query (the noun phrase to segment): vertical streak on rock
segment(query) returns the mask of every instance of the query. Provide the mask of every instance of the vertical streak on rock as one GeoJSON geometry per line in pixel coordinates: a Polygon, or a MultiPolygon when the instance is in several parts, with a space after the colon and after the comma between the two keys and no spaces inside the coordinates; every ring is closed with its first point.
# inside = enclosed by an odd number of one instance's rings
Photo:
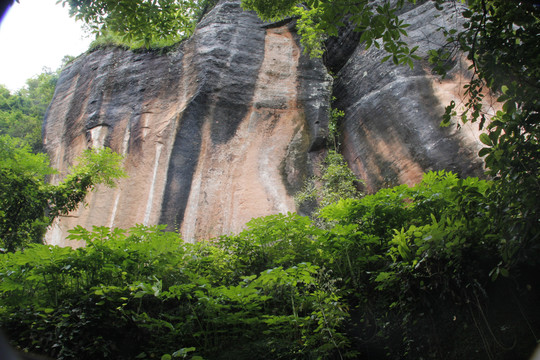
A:
{"type": "Polygon", "coordinates": [[[282,213],[295,210],[294,202],[287,193],[282,176],[279,170],[279,165],[286,155],[287,148],[296,133],[298,124],[300,111],[297,104],[297,96],[298,78],[297,71],[300,53],[295,41],[287,28],[268,29],[265,51],[265,58],[258,81],[255,95],[256,109],[258,100],[264,103],[270,97],[273,101],[276,97],[280,103],[270,105],[270,109],[262,107],[259,111],[255,110],[252,116],[256,114],[262,117],[271,116],[277,116],[276,124],[265,123],[265,130],[270,132],[270,136],[264,140],[266,151],[260,151],[261,161],[258,162],[259,177],[273,205],[273,210],[282,213]],[[285,104],[285,109],[274,109],[272,105],[280,108],[285,104]]]}
{"type": "Polygon", "coordinates": [[[108,134],[108,128],[109,127],[100,125],[100,126],[93,127],[93,128],[89,130],[89,134],[90,138],[89,141],[91,145],[92,148],[97,148],[95,149],[103,148],[108,134]]]}
{"type": "MultiPolygon", "coordinates": [[[[190,113],[199,96],[198,82],[196,78],[197,74],[197,68],[192,64],[196,46],[195,41],[190,41],[185,44],[184,53],[181,64],[181,82],[176,95],[178,98],[174,117],[157,129],[157,137],[155,161],[151,190],[146,207],[144,223],[146,225],[162,223],[164,218],[163,209],[174,207],[169,205],[174,198],[170,193],[172,185],[176,190],[182,186],[175,186],[175,183],[170,184],[170,177],[174,177],[174,173],[179,171],[183,166],[172,167],[171,164],[178,164],[178,157],[183,157],[182,151],[178,151],[178,147],[185,148],[184,140],[178,140],[181,135],[183,126],[185,128],[191,117],[190,113]]],[[[173,219],[175,215],[167,217],[167,220],[173,219]]],[[[187,166],[184,170],[188,171],[187,166]]],[[[170,223],[166,220],[165,224],[170,223]]],[[[183,189],[177,192],[181,193],[183,189]]]]}
{"type": "Polygon", "coordinates": [[[121,193],[118,189],[117,191],[115,191],[114,201],[112,211],[109,222],[108,226],[112,228],[114,227],[114,220],[115,220],[118,208],[119,201],[120,199],[121,193]]]}
{"type": "Polygon", "coordinates": [[[184,214],[181,231],[185,239],[207,238],[221,234],[240,231],[247,221],[254,217],[295,210],[294,200],[287,192],[281,170],[281,165],[287,154],[289,145],[298,133],[305,131],[303,110],[299,109],[297,103],[297,70],[300,51],[287,27],[274,29],[268,29],[265,40],[264,57],[258,74],[251,106],[248,113],[239,123],[233,136],[225,144],[214,139],[222,139],[214,133],[219,127],[214,125],[223,119],[220,117],[211,116],[212,126],[206,122],[201,129],[202,133],[199,160],[193,179],[190,196],[184,214]]]}
{"type": "MultiPolygon", "coordinates": [[[[120,154],[124,157],[126,157],[128,153],[129,149],[129,144],[131,133],[130,125],[128,124],[125,129],[124,136],[122,141],[122,145],[120,154]]],[[[118,206],[122,192],[118,187],[115,192],[115,198],[113,208],[108,227],[114,227],[116,215],[117,214],[118,206]]]]}
{"type": "MultiPolygon", "coordinates": [[[[201,200],[201,187],[204,180],[203,177],[203,172],[199,170],[207,167],[207,165],[204,157],[200,157],[199,163],[192,180],[191,190],[184,214],[182,225],[182,237],[186,240],[190,241],[194,239],[197,229],[197,221],[199,217],[204,214],[198,214],[198,206],[201,200]]],[[[202,131],[200,154],[207,154],[207,150],[208,144],[211,134],[207,121],[203,126],[202,131]]],[[[212,169],[208,170],[212,172],[212,169]]]]}
{"type": "Polygon", "coordinates": [[[149,224],[152,207],[154,199],[154,194],[156,186],[156,180],[158,172],[159,166],[159,161],[163,147],[162,143],[157,142],[156,144],[155,155],[154,166],[151,183],[149,191],[147,203],[145,213],[143,224],[148,225],[149,224]]]}

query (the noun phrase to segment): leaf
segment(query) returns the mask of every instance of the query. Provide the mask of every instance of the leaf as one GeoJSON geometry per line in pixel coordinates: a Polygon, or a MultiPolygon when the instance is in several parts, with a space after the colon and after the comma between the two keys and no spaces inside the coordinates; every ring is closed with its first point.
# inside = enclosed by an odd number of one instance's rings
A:
{"type": "Polygon", "coordinates": [[[493,144],[488,134],[484,133],[483,133],[481,134],[480,134],[479,138],[482,143],[488,146],[492,146],[493,144]]]}
{"type": "Polygon", "coordinates": [[[507,113],[511,113],[515,111],[516,109],[516,103],[513,101],[509,101],[511,100],[507,101],[503,104],[503,111],[507,113]]]}
{"type": "Polygon", "coordinates": [[[197,349],[194,347],[190,347],[186,348],[183,348],[179,350],[174,352],[172,355],[174,357],[181,357],[185,358],[189,353],[194,351],[197,349]]]}
{"type": "Polygon", "coordinates": [[[391,59],[389,58],[393,56],[392,55],[388,55],[384,57],[381,61],[381,63],[383,63],[387,61],[389,59],[391,59]]]}
{"type": "Polygon", "coordinates": [[[505,94],[497,98],[497,102],[504,102],[506,101],[511,97],[505,94]]]}
{"type": "Polygon", "coordinates": [[[491,148],[483,148],[479,151],[478,155],[479,157],[483,157],[487,155],[491,152],[491,148]]]}
{"type": "Polygon", "coordinates": [[[378,275],[375,279],[376,282],[383,282],[388,281],[388,280],[393,278],[394,276],[394,274],[390,272],[382,272],[378,274],[378,275]]]}

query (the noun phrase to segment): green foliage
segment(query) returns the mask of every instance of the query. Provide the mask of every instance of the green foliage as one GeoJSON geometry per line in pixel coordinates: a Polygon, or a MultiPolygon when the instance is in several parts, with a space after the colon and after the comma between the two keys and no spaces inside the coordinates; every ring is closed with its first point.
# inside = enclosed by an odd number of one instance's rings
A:
{"type": "MultiPolygon", "coordinates": [[[[330,115],[328,127],[328,146],[334,149],[329,150],[323,162],[320,167],[318,175],[306,181],[303,189],[295,195],[295,201],[298,207],[305,203],[316,202],[319,208],[324,207],[341,199],[354,198],[359,198],[363,195],[359,190],[360,181],[351,170],[342,155],[338,152],[341,144],[340,139],[339,123],[346,113],[333,107],[330,111],[330,115]]],[[[331,99],[335,102],[335,97],[331,99]]]]}
{"type": "Polygon", "coordinates": [[[42,154],[32,154],[29,147],[20,139],[13,138],[3,134],[0,139],[0,242],[7,251],[13,251],[17,248],[29,242],[36,241],[41,238],[44,230],[48,224],[44,213],[48,192],[44,190],[45,185],[44,180],[45,176],[51,174],[52,170],[49,166],[48,158],[42,154]]]}
{"type": "MultiPolygon", "coordinates": [[[[537,241],[540,230],[538,221],[540,198],[540,175],[538,171],[538,162],[540,151],[540,103],[537,96],[540,86],[540,53],[537,46],[537,35],[540,31],[540,9],[530,1],[520,3],[496,0],[484,1],[468,1],[468,7],[462,13],[466,20],[464,28],[457,31],[445,31],[447,46],[432,54],[431,61],[439,65],[456,48],[467,55],[473,75],[469,83],[464,86],[465,90],[464,110],[458,115],[454,101],[447,108],[442,124],[448,125],[454,116],[459,116],[463,122],[479,120],[479,128],[487,130],[479,139],[485,146],[479,153],[485,160],[488,175],[497,180],[490,196],[495,201],[490,208],[490,216],[503,223],[510,224],[504,234],[507,241],[516,245],[537,241]],[[502,109],[491,117],[482,102],[488,90],[496,93],[502,109]]],[[[438,66],[439,73],[444,76],[446,71],[438,66]]]]}
{"type": "Polygon", "coordinates": [[[0,84],[0,135],[8,135],[22,139],[30,146],[33,152],[40,152],[42,149],[42,140],[41,136],[42,122],[47,108],[53,96],[57,80],[59,75],[59,71],[52,72],[48,70],[33,78],[27,80],[26,86],[13,94],[7,89],[0,84]]]}
{"type": "Polygon", "coordinates": [[[192,0],[157,0],[153,1],[113,0],[58,0],[63,6],[69,5],[71,15],[78,19],[85,21],[98,36],[97,38],[100,42],[107,41],[120,42],[133,48],[144,46],[148,48],[158,46],[170,45],[190,36],[193,32],[197,23],[208,9],[216,4],[215,0],[196,1],[192,0]]]}
{"type": "Polygon", "coordinates": [[[153,50],[166,51],[175,48],[173,46],[185,38],[180,36],[152,39],[148,44],[143,40],[134,38],[130,39],[126,39],[122,34],[113,32],[112,31],[102,30],[95,38],[90,45],[89,51],[93,51],[97,49],[111,46],[134,50],[147,49],[153,50]]]}
{"type": "Polygon", "coordinates": [[[259,16],[264,20],[271,21],[275,21],[280,20],[288,16],[293,13],[298,2],[291,0],[281,0],[277,1],[265,0],[243,0],[242,3],[243,8],[256,11],[259,16]]]}
{"type": "MultiPolygon", "coordinates": [[[[335,108],[331,108],[330,113],[330,117],[328,127],[329,133],[328,138],[329,142],[329,146],[336,152],[338,152],[340,148],[341,144],[340,139],[340,132],[339,130],[340,122],[345,115],[345,111],[335,108]]],[[[333,96],[332,101],[334,101],[337,99],[333,96]]]]}
{"type": "Polygon", "coordinates": [[[70,169],[68,176],[58,185],[48,185],[48,215],[51,220],[60,215],[65,215],[71,211],[75,210],[83,201],[89,191],[97,186],[101,184],[110,188],[115,187],[115,181],[119,179],[127,176],[122,167],[122,156],[114,152],[109,148],[101,149],[86,149],[75,161],[76,165],[70,169]]]}
{"type": "MultiPolygon", "coordinates": [[[[395,64],[407,64],[412,67],[412,60],[418,58],[414,53],[416,49],[409,49],[405,42],[401,41],[401,36],[406,35],[406,29],[408,25],[398,18],[398,12],[404,4],[404,0],[393,3],[387,2],[380,4],[374,4],[368,1],[362,1],[352,2],[343,0],[331,1],[310,0],[303,3],[291,1],[242,0],[242,7],[247,10],[254,10],[264,20],[274,21],[288,17],[297,17],[297,29],[306,52],[316,57],[320,57],[324,52],[323,43],[328,37],[337,36],[339,27],[344,26],[343,20],[345,15],[349,16],[348,20],[355,25],[356,31],[362,32],[361,41],[365,41],[367,49],[372,45],[378,48],[383,48],[391,54],[384,61],[391,58],[395,64]]],[[[414,0],[408,0],[414,4],[414,0]]]]}
{"type": "Polygon", "coordinates": [[[124,171],[121,166],[122,156],[113,152],[110,148],[96,149],[85,149],[75,162],[76,164],[70,171],[70,176],[69,174],[63,182],[76,182],[78,177],[79,178],[91,177],[94,184],[103,184],[108,187],[115,188],[115,180],[126,176],[124,171]]]}
{"type": "MultiPolygon", "coordinates": [[[[303,261],[287,267],[278,264],[292,264],[294,260],[268,259],[266,263],[270,267],[260,272],[246,265],[232,277],[236,262],[245,260],[243,255],[230,252],[237,242],[233,239],[221,239],[216,246],[209,243],[185,244],[173,233],[163,232],[164,227],[145,227],[139,226],[127,232],[100,227],[89,231],[79,227],[71,231],[70,239],[86,240],[87,247],[78,249],[34,245],[23,251],[0,256],[0,304],[0,323],[11,334],[19,334],[14,340],[19,347],[62,359],[113,358],[117,359],[186,357],[219,359],[246,358],[276,359],[324,357],[344,347],[347,342],[339,329],[348,315],[334,283],[317,265],[303,261]]],[[[305,227],[309,220],[291,215],[282,217],[282,221],[305,227]]],[[[263,241],[253,247],[252,254],[266,251],[263,241]]],[[[251,231],[260,231],[266,220],[260,219],[257,225],[253,224],[251,231]]],[[[267,218],[269,224],[278,224],[278,218],[267,218]]]]}
{"type": "Polygon", "coordinates": [[[219,247],[236,258],[237,260],[234,264],[234,269],[237,273],[235,277],[246,275],[243,269],[249,269],[258,273],[270,267],[276,266],[289,267],[312,258],[316,254],[312,239],[317,236],[318,230],[312,227],[309,218],[290,213],[286,215],[282,214],[253,219],[246,224],[247,229],[235,236],[226,236],[220,237],[217,243],[219,247]]]}
{"type": "Polygon", "coordinates": [[[520,257],[504,239],[504,226],[490,217],[492,182],[472,178],[460,179],[450,172],[427,173],[422,182],[414,187],[400,186],[358,199],[343,199],[324,208],[318,213],[323,224],[295,214],[275,215],[252,220],[242,233],[193,244],[182,242],[175,233],[163,232],[164,226],[131,228],[127,231],[96,226],[91,232],[79,226],[71,231],[70,239],[86,241],[87,247],[76,249],[39,245],[28,246],[25,251],[0,255],[0,324],[19,348],[61,359],[113,358],[117,359],[150,358],[235,359],[360,358],[382,352],[382,358],[397,359],[482,358],[526,358],[535,346],[540,291],[536,276],[539,266],[539,247],[528,244],[529,258],[520,257]]]}
{"type": "MultiPolygon", "coordinates": [[[[359,330],[363,335],[364,347],[379,346],[386,341],[402,344],[388,349],[388,358],[451,358],[470,357],[466,352],[485,351],[488,358],[498,358],[492,352],[515,354],[528,347],[530,352],[534,346],[533,333],[520,331],[527,320],[518,312],[509,315],[508,307],[528,306],[538,300],[538,281],[534,291],[524,290],[539,265],[537,259],[539,246],[530,242],[512,244],[505,239],[507,223],[500,223],[489,214],[497,199],[492,198],[494,183],[471,178],[461,179],[450,173],[439,172],[426,174],[422,183],[410,188],[404,185],[390,189],[385,189],[359,200],[342,200],[321,210],[320,217],[332,226],[325,236],[320,237],[326,262],[334,264],[334,270],[353,290],[351,294],[358,309],[359,330]],[[505,339],[509,335],[522,338],[518,346],[510,347],[505,339]],[[504,315],[487,317],[487,312],[504,311],[504,315]],[[520,256],[518,250],[527,249],[528,257],[520,256]],[[444,343],[438,342],[437,335],[446,338],[444,343]],[[507,333],[495,329],[508,329],[507,333]],[[500,291],[506,294],[501,298],[500,291]]],[[[535,311],[529,307],[530,317],[535,311]]]]}
{"type": "Polygon", "coordinates": [[[321,193],[321,205],[324,206],[342,199],[349,198],[357,198],[361,196],[357,186],[360,181],[358,179],[350,169],[342,155],[333,151],[329,151],[324,163],[321,178],[323,185],[321,193]]]}
{"type": "Polygon", "coordinates": [[[0,138],[0,169],[11,170],[11,171],[38,178],[51,174],[54,172],[49,166],[49,162],[48,157],[44,154],[33,154],[28,144],[23,140],[19,138],[15,138],[8,135],[2,135],[0,138]]]}
{"type": "Polygon", "coordinates": [[[114,186],[114,180],[125,175],[121,167],[121,157],[107,149],[99,150],[87,150],[78,160],[79,164],[73,168],[64,181],[57,185],[46,184],[45,177],[55,171],[49,167],[48,158],[43,154],[32,154],[29,147],[20,140],[4,135],[0,137],[0,205],[0,243],[6,252],[26,247],[29,243],[40,243],[46,229],[57,216],[65,214],[75,209],[84,199],[89,190],[99,184],[114,186]]]}
{"type": "Polygon", "coordinates": [[[360,198],[362,195],[358,188],[361,182],[351,170],[342,155],[331,149],[327,155],[320,169],[320,175],[313,178],[307,181],[302,191],[295,195],[295,202],[299,205],[305,202],[314,200],[318,202],[319,207],[324,207],[341,199],[354,198],[360,198]]]}

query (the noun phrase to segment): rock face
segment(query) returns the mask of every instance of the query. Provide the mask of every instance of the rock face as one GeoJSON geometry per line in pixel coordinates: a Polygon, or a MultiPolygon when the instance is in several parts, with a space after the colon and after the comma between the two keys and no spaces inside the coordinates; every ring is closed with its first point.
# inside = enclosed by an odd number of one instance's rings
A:
{"type": "MultiPolygon", "coordinates": [[[[455,172],[463,176],[480,175],[482,170],[482,160],[476,155],[482,146],[478,140],[477,126],[466,125],[458,132],[455,127],[440,128],[444,107],[454,100],[457,104],[461,103],[463,86],[469,77],[466,71],[468,65],[461,59],[456,60],[445,81],[433,75],[427,60],[429,50],[439,48],[445,43],[443,35],[437,29],[442,26],[449,28],[456,26],[461,21],[452,7],[442,14],[434,7],[432,2],[424,2],[417,6],[405,8],[400,16],[409,26],[406,40],[410,47],[418,46],[416,53],[425,60],[416,61],[412,70],[407,66],[395,66],[391,61],[381,62],[387,54],[373,46],[368,50],[359,45],[351,54],[350,42],[354,42],[354,34],[345,33],[345,39],[337,39],[342,43],[341,47],[348,49],[350,56],[342,67],[335,60],[329,64],[336,66],[337,80],[334,86],[335,106],[346,113],[341,125],[343,153],[352,169],[365,183],[368,192],[373,192],[381,188],[405,183],[410,185],[420,182],[423,172],[444,169],[455,172]]],[[[332,43],[330,49],[337,44],[332,43]]]]}
{"type": "MultiPolygon", "coordinates": [[[[179,230],[187,241],[240,231],[252,217],[297,210],[292,197],[316,168],[324,154],[333,81],[322,62],[303,55],[292,22],[281,24],[264,24],[254,14],[242,11],[238,1],[221,1],[199,25],[194,35],[175,50],[162,54],[155,52],[135,52],[114,48],[97,50],[78,59],[63,71],[45,120],[44,141],[52,163],[61,173],[54,181],[59,181],[81,150],[93,146],[107,146],[125,156],[124,165],[130,177],[121,181],[116,189],[99,189],[87,196],[88,205],[57,221],[47,235],[48,243],[66,245],[67,230],[77,225],[88,227],[98,225],[127,228],[136,224],[168,224],[171,230],[179,230]]],[[[418,182],[425,170],[444,168],[468,175],[480,169],[475,146],[466,132],[438,128],[444,104],[459,96],[457,80],[463,73],[456,67],[453,79],[440,84],[424,63],[419,63],[413,71],[380,63],[381,54],[373,50],[366,51],[354,42],[354,34],[344,31],[344,36],[329,49],[327,58],[339,71],[333,91],[338,100],[335,105],[347,113],[342,125],[344,153],[353,169],[372,191],[388,184],[418,182]]],[[[418,42],[424,32],[430,32],[424,21],[435,13],[424,4],[405,13],[412,25],[410,42],[418,42]]],[[[428,50],[425,44],[421,49],[423,55],[428,50]]]]}
{"type": "Polygon", "coordinates": [[[290,24],[279,26],[265,25],[252,13],[243,12],[236,2],[222,1],[203,21],[192,38],[182,44],[178,50],[162,55],[150,52],[136,53],[119,49],[106,49],[93,52],[76,61],[62,73],[53,101],[47,113],[44,130],[45,146],[51,157],[51,163],[63,174],[81,151],[90,146],[107,146],[124,155],[129,178],[120,182],[117,189],[100,189],[87,197],[88,206],[60,219],[47,234],[47,242],[62,245],[68,229],[76,225],[127,227],[137,224],[167,223],[171,229],[179,229],[187,241],[240,231],[245,223],[254,217],[296,210],[292,196],[312,171],[314,161],[322,153],[327,124],[332,81],[320,60],[312,60],[302,55],[290,24]]]}

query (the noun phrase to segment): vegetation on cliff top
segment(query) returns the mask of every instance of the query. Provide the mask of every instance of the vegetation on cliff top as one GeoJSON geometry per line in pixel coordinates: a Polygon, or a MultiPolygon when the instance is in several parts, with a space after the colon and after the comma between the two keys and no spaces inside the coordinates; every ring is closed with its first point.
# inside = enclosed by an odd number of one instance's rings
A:
{"type": "Polygon", "coordinates": [[[126,46],[133,49],[142,48],[161,48],[173,45],[191,36],[197,24],[210,9],[217,4],[218,0],[157,0],[151,1],[113,0],[59,0],[63,6],[69,5],[70,9],[70,14],[76,18],[84,21],[96,35],[96,39],[91,46],[96,47],[113,44],[119,46],[126,46]]]}

